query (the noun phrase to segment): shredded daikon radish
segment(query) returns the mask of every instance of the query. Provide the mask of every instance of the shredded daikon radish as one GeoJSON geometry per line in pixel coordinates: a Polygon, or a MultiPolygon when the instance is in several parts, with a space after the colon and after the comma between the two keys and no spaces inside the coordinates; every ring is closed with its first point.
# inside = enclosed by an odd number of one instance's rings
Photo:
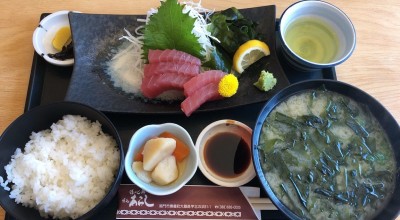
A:
{"type": "Polygon", "coordinates": [[[119,87],[125,92],[130,93],[137,96],[141,96],[140,88],[144,73],[144,60],[142,60],[142,49],[143,41],[142,43],[143,36],[134,37],[129,31],[125,29],[127,35],[120,37],[120,40],[125,39],[129,41],[129,42],[122,44],[117,53],[111,59],[108,64],[108,73],[115,87],[119,87]]]}
{"type": "Polygon", "coordinates": [[[204,55],[206,61],[210,60],[212,52],[216,49],[215,48],[211,43],[210,38],[211,38],[219,42],[219,40],[213,36],[211,34],[207,29],[207,21],[214,11],[209,9],[207,9],[201,6],[201,0],[197,3],[193,1],[183,2],[185,5],[183,9],[183,13],[188,13],[189,16],[196,19],[194,25],[192,32],[197,38],[198,36],[198,41],[201,45],[204,51],[203,55],[204,55]]]}
{"type": "Polygon", "coordinates": [[[142,47],[143,43],[142,41],[143,37],[142,36],[136,37],[133,36],[128,30],[124,29],[128,36],[123,36],[119,39],[126,39],[132,43],[132,44],[125,49],[122,50],[113,57],[112,60],[116,59],[127,54],[127,53],[131,53],[131,56],[133,64],[133,69],[135,74],[139,74],[142,78],[143,76],[144,62],[141,58],[142,52],[142,47]]]}

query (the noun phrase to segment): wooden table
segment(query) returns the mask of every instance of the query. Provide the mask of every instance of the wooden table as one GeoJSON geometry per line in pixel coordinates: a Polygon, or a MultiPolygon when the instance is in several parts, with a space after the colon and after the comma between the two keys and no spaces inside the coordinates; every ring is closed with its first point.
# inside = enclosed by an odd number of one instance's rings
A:
{"type": "MultiPolygon", "coordinates": [[[[149,8],[159,6],[159,2],[155,0],[121,0],[117,1],[109,0],[93,1],[71,0],[67,1],[56,0],[25,1],[21,0],[1,0],[0,5],[1,11],[0,18],[0,134],[4,131],[9,124],[23,112],[34,51],[32,44],[32,34],[38,23],[40,14],[46,12],[53,12],[61,10],[75,10],[90,13],[121,14],[144,14],[149,8]]],[[[396,0],[372,0],[368,1],[360,0],[345,1],[337,0],[327,0],[342,9],[351,19],[356,29],[357,35],[357,46],[352,56],[344,63],[336,68],[338,80],[351,84],[367,92],[381,102],[392,114],[399,123],[400,119],[400,74],[398,69],[400,61],[400,12],[400,2],[396,0]]],[[[297,1],[291,0],[255,0],[251,1],[235,0],[203,0],[203,6],[209,8],[218,10],[233,6],[240,8],[277,4],[277,17],[279,17],[285,8],[297,1]]],[[[4,210],[0,208],[0,219],[4,219],[4,210]]]]}

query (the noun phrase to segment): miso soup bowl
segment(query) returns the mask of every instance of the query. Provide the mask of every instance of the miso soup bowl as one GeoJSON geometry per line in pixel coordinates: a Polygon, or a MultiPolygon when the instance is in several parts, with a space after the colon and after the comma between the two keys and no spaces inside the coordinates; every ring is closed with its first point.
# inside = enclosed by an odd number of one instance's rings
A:
{"type": "MultiPolygon", "coordinates": [[[[293,68],[300,71],[307,72],[314,71],[319,69],[333,67],[347,60],[351,55],[355,48],[356,42],[356,34],[355,29],[350,19],[342,10],[331,4],[323,1],[313,0],[307,1],[300,1],[289,6],[283,13],[280,19],[279,30],[279,37],[282,43],[282,54],[285,61],[293,68]],[[325,63],[318,63],[303,58],[297,54],[295,52],[288,44],[286,37],[285,38],[289,26],[300,19],[309,17],[314,20],[319,20],[329,26],[333,33],[338,39],[338,46],[336,54],[333,59],[325,63]]],[[[302,38],[307,41],[307,37],[303,34],[299,33],[297,38],[302,38]]],[[[322,45],[322,48],[326,49],[326,45],[322,45]]]]}
{"type": "Polygon", "coordinates": [[[282,90],[271,98],[264,106],[259,113],[253,132],[252,139],[252,152],[253,160],[256,172],[262,187],[268,195],[271,200],[279,210],[281,210],[285,215],[291,219],[302,219],[286,206],[284,204],[274,192],[266,177],[268,175],[268,171],[264,170],[262,163],[264,161],[273,160],[273,158],[266,158],[263,153],[259,148],[263,124],[268,116],[276,106],[290,97],[303,91],[320,88],[324,85],[327,90],[335,92],[350,98],[362,105],[368,106],[368,107],[372,114],[377,120],[386,133],[391,144],[395,155],[396,165],[397,169],[396,173],[395,188],[385,207],[381,210],[375,213],[374,219],[395,219],[400,213],[400,183],[400,128],[397,122],[384,106],[371,96],[365,92],[351,85],[339,81],[331,80],[310,80],[294,84],[282,90]]]}

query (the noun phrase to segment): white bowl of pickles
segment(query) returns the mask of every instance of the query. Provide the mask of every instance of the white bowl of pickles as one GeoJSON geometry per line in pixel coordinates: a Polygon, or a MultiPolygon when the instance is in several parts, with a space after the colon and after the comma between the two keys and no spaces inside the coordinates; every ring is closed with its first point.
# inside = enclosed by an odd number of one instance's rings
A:
{"type": "Polygon", "coordinates": [[[35,30],[33,34],[33,45],[36,52],[41,56],[48,62],[55,65],[60,66],[70,66],[74,64],[73,51],[73,47],[71,35],[70,25],[68,15],[70,11],[65,10],[52,13],[41,20],[38,26],[35,30]]]}
{"type": "Polygon", "coordinates": [[[197,153],[192,140],[188,132],[182,127],[173,123],[164,123],[166,124],[149,125],[142,127],[134,133],[130,141],[125,161],[125,170],[130,180],[140,188],[154,195],[168,195],[177,191],[185,185],[194,175],[197,169],[198,163],[197,153]]]}

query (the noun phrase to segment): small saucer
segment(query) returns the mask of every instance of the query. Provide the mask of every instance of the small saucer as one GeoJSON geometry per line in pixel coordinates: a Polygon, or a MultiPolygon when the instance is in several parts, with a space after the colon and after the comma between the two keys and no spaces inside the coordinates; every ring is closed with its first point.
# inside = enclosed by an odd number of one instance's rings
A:
{"type": "Polygon", "coordinates": [[[69,66],[74,64],[74,58],[63,60],[59,60],[49,57],[48,54],[53,54],[59,52],[54,49],[52,45],[52,41],[56,33],[61,27],[70,26],[68,15],[70,11],[65,10],[63,11],[59,11],[51,14],[46,17],[40,22],[38,26],[35,30],[33,34],[33,45],[37,53],[44,58],[48,62],[60,66],[69,66]]]}
{"type": "MultiPolygon", "coordinates": [[[[228,187],[236,187],[241,186],[247,183],[253,179],[256,175],[252,160],[251,151],[251,143],[252,129],[246,125],[238,121],[227,119],[219,120],[212,123],[205,127],[199,135],[196,141],[196,150],[198,151],[199,161],[199,168],[206,178],[208,178],[212,182],[218,185],[228,187]],[[220,155],[221,151],[218,152],[219,157],[220,157],[222,161],[225,157],[225,161],[232,161],[236,161],[237,157],[248,157],[248,163],[246,168],[239,173],[229,177],[223,175],[215,171],[211,168],[207,159],[205,155],[207,154],[205,149],[207,148],[208,141],[222,133],[231,133],[236,135],[240,137],[246,144],[248,148],[248,154],[243,154],[235,145],[231,145],[232,148],[236,149],[236,154],[235,152],[234,158],[228,158],[231,154],[226,152],[221,154],[220,155]]],[[[223,147],[222,145],[216,146],[211,147],[223,147]]],[[[236,166],[235,162],[232,165],[236,166]]]]}

